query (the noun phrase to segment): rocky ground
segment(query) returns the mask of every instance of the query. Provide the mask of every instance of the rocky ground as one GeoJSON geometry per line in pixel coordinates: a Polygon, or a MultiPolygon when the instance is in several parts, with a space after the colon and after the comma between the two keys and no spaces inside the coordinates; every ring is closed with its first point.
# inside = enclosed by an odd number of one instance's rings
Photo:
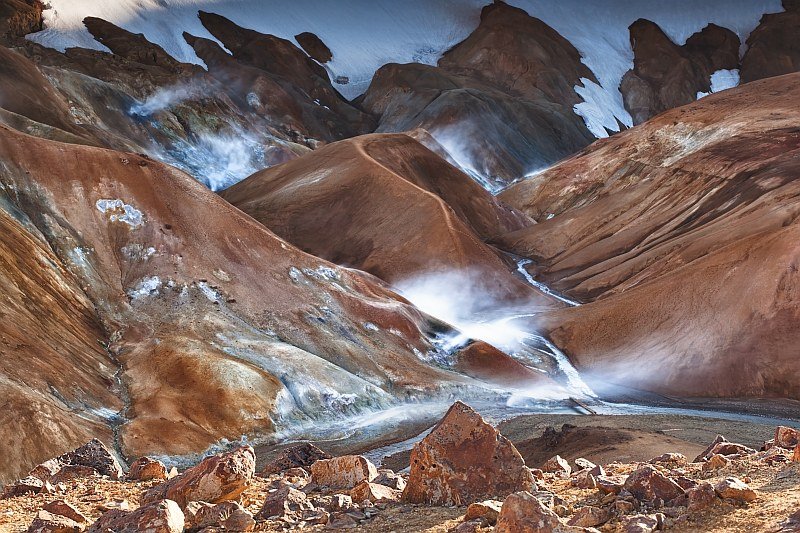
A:
{"type": "MultiPolygon", "coordinates": [[[[775,437],[761,444],[762,451],[718,437],[702,448],[690,441],[700,439],[704,430],[695,417],[687,425],[688,440],[667,437],[662,431],[663,446],[695,446],[697,457],[665,452],[654,458],[625,462],[605,461],[601,464],[575,454],[583,448],[589,458],[617,451],[621,457],[638,448],[640,455],[651,448],[641,447],[642,435],[653,422],[637,422],[634,417],[581,418],[582,426],[542,427],[546,419],[521,417],[500,426],[517,440],[521,450],[468,406],[458,401],[427,437],[413,448],[408,469],[398,473],[376,466],[357,454],[332,457],[310,443],[288,448],[256,474],[256,456],[248,445],[209,457],[180,474],[154,459],[140,458],[127,471],[98,440],[37,466],[28,477],[6,486],[0,503],[0,532],[102,532],[261,531],[351,529],[362,531],[435,532],[644,532],[660,530],[708,532],[751,531],[800,532],[800,432],[790,428],[739,424],[750,443],[760,430],[775,437]],[[609,439],[604,448],[587,436],[610,432],[634,435],[631,441],[609,439]],[[539,459],[554,450],[565,454],[539,459]],[[540,433],[534,439],[518,439],[540,433]]],[[[680,426],[681,417],[661,418],[662,425],[680,426]]]]}

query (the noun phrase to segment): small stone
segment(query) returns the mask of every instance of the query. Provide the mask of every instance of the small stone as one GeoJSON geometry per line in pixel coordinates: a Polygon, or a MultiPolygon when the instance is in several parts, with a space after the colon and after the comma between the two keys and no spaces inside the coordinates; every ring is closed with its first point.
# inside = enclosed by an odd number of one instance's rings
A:
{"type": "Polygon", "coordinates": [[[582,470],[573,476],[572,484],[578,488],[583,489],[593,489],[597,488],[597,480],[595,476],[590,473],[590,470],[582,470]]]}
{"type": "Polygon", "coordinates": [[[689,512],[696,512],[704,510],[712,506],[717,501],[717,495],[713,486],[707,482],[702,482],[695,487],[687,490],[688,508],[689,512]]]}
{"type": "Polygon", "coordinates": [[[619,515],[623,515],[631,513],[635,511],[636,505],[632,502],[626,500],[620,499],[616,499],[614,502],[614,507],[619,515]]]}
{"type": "Polygon", "coordinates": [[[592,462],[587,459],[583,458],[577,458],[574,462],[578,470],[590,470],[596,467],[595,463],[592,462]]]}
{"type": "Polygon", "coordinates": [[[796,447],[800,442],[800,431],[790,427],[782,426],[777,426],[774,439],[774,444],[783,448],[792,449],[796,447]]]}
{"type": "Polygon", "coordinates": [[[331,516],[328,522],[324,529],[354,529],[358,527],[358,522],[352,517],[346,514],[342,513],[338,513],[331,516]]]}
{"type": "Polygon", "coordinates": [[[350,495],[353,501],[364,502],[362,501],[374,502],[385,502],[396,501],[400,499],[402,492],[383,485],[369,482],[365,480],[351,490],[350,495]]]}
{"type": "Polygon", "coordinates": [[[649,461],[652,464],[664,464],[674,468],[688,464],[688,460],[685,455],[678,453],[666,453],[654,458],[649,461]]]}
{"type": "Polygon", "coordinates": [[[63,465],[56,459],[50,459],[38,465],[32,469],[29,475],[37,478],[43,481],[43,482],[49,480],[52,476],[58,472],[63,465]]]}
{"type": "Polygon", "coordinates": [[[103,503],[97,506],[97,509],[102,512],[104,512],[116,509],[125,511],[130,510],[130,503],[125,499],[120,500],[114,500],[103,503]]]}
{"type": "Polygon", "coordinates": [[[55,515],[66,517],[78,523],[85,523],[88,521],[87,517],[83,514],[75,507],[69,503],[63,500],[54,500],[44,505],[43,510],[55,515]]]}
{"type": "Polygon", "coordinates": [[[28,529],[26,533],[78,533],[84,530],[85,525],[65,516],[51,513],[45,510],[40,510],[28,529]]]}
{"type": "Polygon", "coordinates": [[[63,483],[76,479],[83,478],[96,477],[100,475],[98,471],[91,466],[83,465],[74,465],[68,464],[59,469],[57,473],[51,477],[49,481],[54,484],[63,483]]]}
{"type": "Polygon", "coordinates": [[[796,462],[800,462],[800,445],[799,445],[795,447],[792,459],[792,461],[796,462]]]}
{"type": "Polygon", "coordinates": [[[484,520],[490,525],[494,525],[497,520],[503,504],[502,502],[495,500],[486,500],[482,502],[477,502],[469,505],[463,520],[468,521],[479,519],[484,520]]]}
{"type": "Polygon", "coordinates": [[[703,464],[702,469],[704,472],[708,472],[716,470],[727,467],[730,463],[730,460],[723,456],[718,454],[714,454],[703,464]]]}
{"type": "Polygon", "coordinates": [[[563,524],[557,514],[543,505],[540,501],[529,492],[524,491],[509,495],[504,501],[495,528],[495,533],[529,533],[539,532],[543,533],[557,531],[563,524]]]}
{"type": "Polygon", "coordinates": [[[744,502],[750,502],[755,500],[758,496],[749,486],[742,481],[734,477],[728,477],[716,484],[714,488],[717,493],[721,498],[744,502]]]}
{"type": "Polygon", "coordinates": [[[651,533],[657,530],[659,526],[659,521],[655,516],[643,515],[637,515],[624,519],[622,522],[622,530],[626,533],[651,533]]]}
{"type": "Polygon", "coordinates": [[[593,527],[607,522],[610,518],[609,512],[601,508],[590,506],[586,506],[579,509],[568,522],[568,525],[584,527],[593,527]]]}
{"type": "Polygon", "coordinates": [[[160,461],[147,457],[141,457],[134,462],[131,466],[127,478],[130,480],[139,481],[162,480],[168,479],[168,472],[166,466],[160,461]]]}
{"type": "Polygon", "coordinates": [[[239,532],[252,531],[256,525],[252,514],[243,508],[239,503],[230,501],[217,504],[212,504],[205,502],[190,502],[186,507],[185,514],[186,530],[198,530],[208,527],[219,527],[227,531],[235,531],[239,532]]]}
{"type": "Polygon", "coordinates": [[[313,510],[314,508],[308,499],[305,493],[285,484],[282,488],[275,489],[268,494],[262,508],[255,517],[263,519],[274,517],[283,517],[292,513],[299,513],[305,510],[313,510]]]}
{"type": "Polygon", "coordinates": [[[544,463],[541,468],[544,472],[555,473],[565,477],[570,475],[572,470],[568,462],[560,456],[556,455],[544,463]]]}
{"type": "Polygon", "coordinates": [[[364,457],[355,454],[316,461],[311,467],[311,482],[321,486],[343,489],[351,489],[363,481],[372,481],[378,476],[377,471],[374,465],[364,457]]]}
{"type": "Polygon", "coordinates": [[[596,479],[598,489],[605,494],[619,494],[623,488],[627,478],[624,476],[597,476],[596,479]]]}
{"type": "Polygon", "coordinates": [[[334,494],[331,499],[329,510],[332,511],[347,511],[355,509],[356,507],[351,496],[342,494],[334,494]]]}

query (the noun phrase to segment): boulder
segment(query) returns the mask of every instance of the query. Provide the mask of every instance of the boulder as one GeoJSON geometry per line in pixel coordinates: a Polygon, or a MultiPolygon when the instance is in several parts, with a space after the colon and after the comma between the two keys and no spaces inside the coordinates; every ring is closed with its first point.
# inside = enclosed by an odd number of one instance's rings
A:
{"type": "Polygon", "coordinates": [[[363,481],[373,481],[378,475],[376,467],[368,460],[362,456],[354,455],[349,455],[319,460],[311,466],[311,482],[318,485],[332,488],[351,489],[363,481]]]}
{"type": "Polygon", "coordinates": [[[596,477],[597,488],[604,494],[619,494],[622,490],[626,481],[626,476],[614,475],[601,475],[596,477]]]}
{"type": "Polygon", "coordinates": [[[741,444],[729,442],[723,435],[717,435],[713,442],[699,455],[695,458],[693,462],[703,462],[709,459],[712,455],[716,454],[728,456],[729,455],[749,455],[757,452],[753,449],[741,444]]]}
{"type": "Polygon", "coordinates": [[[586,506],[577,510],[575,514],[569,519],[568,524],[572,526],[588,527],[592,527],[600,525],[606,522],[610,519],[610,513],[606,510],[602,508],[591,506],[586,506]]]}
{"type": "Polygon", "coordinates": [[[185,522],[184,514],[176,502],[167,499],[152,502],[144,505],[133,511],[113,510],[102,515],[91,527],[87,532],[91,533],[137,533],[143,532],[152,533],[183,533],[185,522]]]}
{"type": "Polygon", "coordinates": [[[163,480],[168,479],[168,472],[166,466],[160,461],[146,457],[141,457],[131,464],[127,477],[129,480],[138,481],[163,480]]]}
{"type": "Polygon", "coordinates": [[[671,501],[683,495],[684,491],[679,485],[672,480],[661,473],[655,467],[648,465],[644,465],[629,475],[624,484],[624,488],[627,490],[639,501],[652,503],[658,506],[671,501]]]}
{"type": "Polygon", "coordinates": [[[146,503],[167,499],[177,502],[182,509],[191,501],[203,501],[211,503],[218,503],[238,498],[249,484],[255,472],[255,452],[251,446],[243,446],[229,452],[207,457],[197,465],[187,470],[182,474],[147,491],[142,498],[142,503],[146,503]]]}
{"type": "Polygon", "coordinates": [[[795,448],[800,442],[800,431],[796,430],[796,429],[784,426],[777,426],[774,439],[774,445],[789,449],[795,448]]]}
{"type": "Polygon", "coordinates": [[[57,459],[53,458],[46,461],[38,465],[30,471],[29,475],[41,479],[43,482],[48,480],[59,471],[62,466],[57,459]]]}
{"type": "Polygon", "coordinates": [[[567,461],[560,456],[556,455],[547,461],[540,468],[545,472],[555,473],[564,476],[569,476],[572,471],[571,467],[567,461]]]}
{"type": "Polygon", "coordinates": [[[304,443],[287,448],[275,459],[267,464],[261,472],[261,476],[267,476],[272,474],[279,473],[292,468],[301,467],[305,468],[313,465],[316,461],[331,458],[331,456],[313,444],[309,443],[304,443]]]}
{"type": "Polygon", "coordinates": [[[486,500],[470,504],[467,509],[464,518],[465,522],[478,519],[485,520],[488,524],[492,525],[496,524],[500,512],[502,508],[503,502],[496,500],[486,500]]]}
{"type": "Polygon", "coordinates": [[[747,484],[735,477],[727,477],[716,484],[714,488],[716,492],[721,498],[743,502],[750,502],[755,500],[758,496],[747,484]]]}
{"type": "Polygon", "coordinates": [[[697,463],[706,461],[711,454],[714,447],[720,443],[728,441],[724,436],[718,434],[709,446],[700,454],[692,462],[697,463]]]}
{"type": "Polygon", "coordinates": [[[704,464],[703,462],[702,471],[707,472],[717,470],[725,467],[730,464],[730,460],[725,457],[725,456],[717,454],[713,454],[704,464]]]}
{"type": "Polygon", "coordinates": [[[593,489],[597,488],[597,478],[592,474],[590,470],[583,470],[573,475],[572,484],[576,487],[582,489],[593,489]]]}
{"type": "Polygon", "coordinates": [[[116,458],[102,442],[95,438],[84,445],[57,458],[58,462],[64,465],[72,465],[88,467],[92,468],[101,475],[107,476],[115,480],[121,480],[124,476],[124,472],[120,464],[116,458]]]}
{"type": "Polygon", "coordinates": [[[308,500],[306,494],[288,485],[284,485],[276,489],[272,489],[268,495],[261,509],[255,516],[260,519],[266,519],[272,517],[282,517],[292,514],[314,509],[313,505],[308,500]]]}
{"type": "Polygon", "coordinates": [[[509,495],[504,501],[498,517],[494,533],[558,533],[574,531],[581,531],[581,529],[563,524],[557,514],[545,506],[531,492],[523,491],[509,495]]]}
{"type": "Polygon", "coordinates": [[[374,480],[374,482],[400,491],[404,490],[407,481],[400,475],[395,473],[391,470],[387,469],[378,469],[378,475],[374,480]]]}
{"type": "Polygon", "coordinates": [[[350,495],[353,501],[360,503],[365,501],[374,502],[386,502],[399,500],[403,492],[384,485],[369,482],[364,480],[350,491],[350,495]]]}
{"type": "Polygon", "coordinates": [[[28,529],[26,533],[77,533],[85,530],[85,525],[65,516],[51,513],[45,510],[40,510],[28,529]]]}
{"type": "Polygon", "coordinates": [[[87,517],[71,504],[63,500],[54,500],[44,505],[43,510],[55,515],[65,517],[82,524],[88,522],[87,517]]]}
{"type": "Polygon", "coordinates": [[[10,484],[5,487],[0,499],[6,499],[32,493],[37,494],[41,492],[44,484],[41,479],[29,475],[28,477],[18,480],[10,484]]]}
{"type": "Polygon", "coordinates": [[[688,503],[687,507],[690,512],[696,512],[701,511],[713,505],[717,499],[717,495],[713,486],[707,482],[701,482],[695,487],[688,489],[686,493],[687,495],[688,503]]]}
{"type": "Polygon", "coordinates": [[[456,402],[442,419],[425,438],[412,449],[409,480],[402,497],[406,501],[416,503],[447,504],[463,505],[488,498],[502,497],[515,492],[536,489],[531,472],[525,465],[524,460],[511,442],[483,419],[478,413],[462,402],[456,402]]]}
{"type": "Polygon", "coordinates": [[[224,502],[217,504],[193,501],[186,506],[185,513],[185,527],[187,531],[198,531],[208,527],[217,527],[222,528],[226,531],[235,531],[239,532],[252,531],[256,525],[252,514],[241,506],[238,502],[224,502]]]}

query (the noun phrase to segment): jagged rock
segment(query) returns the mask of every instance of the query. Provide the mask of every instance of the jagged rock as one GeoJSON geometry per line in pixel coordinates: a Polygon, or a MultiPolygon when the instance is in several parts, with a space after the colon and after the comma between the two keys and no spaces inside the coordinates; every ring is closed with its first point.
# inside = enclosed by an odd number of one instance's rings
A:
{"type": "Polygon", "coordinates": [[[714,488],[717,494],[722,498],[745,502],[750,502],[755,500],[758,496],[748,485],[739,479],[734,477],[728,477],[717,483],[714,488]]]}
{"type": "Polygon", "coordinates": [[[467,405],[457,401],[442,419],[425,438],[412,449],[410,474],[403,498],[407,502],[462,505],[483,499],[505,496],[513,492],[536,489],[531,473],[513,444],[467,405]]]}
{"type": "Polygon", "coordinates": [[[97,470],[90,466],[82,465],[74,465],[68,464],[60,468],[57,473],[52,476],[48,481],[54,484],[57,484],[69,481],[73,479],[100,476],[97,470]]]}
{"type": "Polygon", "coordinates": [[[777,426],[774,439],[774,445],[789,449],[795,448],[800,442],[800,431],[796,430],[796,429],[784,426],[777,426]]]}
{"type": "Polygon", "coordinates": [[[294,36],[295,39],[304,51],[312,58],[321,63],[325,63],[333,59],[333,55],[330,49],[316,34],[309,32],[304,32],[294,36]]]}
{"type": "Polygon", "coordinates": [[[324,529],[353,529],[358,527],[358,522],[356,519],[345,513],[338,513],[331,516],[328,522],[324,529]]]}
{"type": "Polygon", "coordinates": [[[350,491],[350,495],[353,501],[361,503],[365,501],[374,502],[381,502],[396,501],[400,499],[402,492],[384,485],[369,482],[364,480],[350,491]]]}
{"type": "Polygon", "coordinates": [[[31,476],[15,481],[5,487],[0,499],[5,499],[32,493],[36,494],[42,491],[43,483],[41,479],[31,476]]]}
{"type": "Polygon", "coordinates": [[[568,522],[568,525],[584,527],[593,527],[607,522],[610,518],[609,512],[605,509],[592,506],[586,506],[581,508],[580,508],[568,522]]]}
{"type": "Polygon", "coordinates": [[[741,82],[746,83],[767,77],[778,76],[800,70],[800,54],[796,42],[797,31],[800,26],[800,4],[793,0],[783,0],[784,12],[766,14],[762,17],[758,26],[751,32],[746,41],[747,49],[741,61],[741,82]]]}
{"type": "Polygon", "coordinates": [[[666,453],[654,458],[649,461],[652,464],[665,464],[671,467],[679,467],[684,465],[688,463],[686,456],[680,453],[666,453]]]}
{"type": "Polygon", "coordinates": [[[493,525],[495,524],[502,508],[503,502],[496,500],[487,500],[470,504],[467,509],[463,521],[469,521],[477,519],[485,520],[488,524],[493,525]]]}
{"type": "Polygon", "coordinates": [[[66,516],[52,513],[45,510],[40,510],[28,529],[26,533],[78,533],[85,529],[84,525],[66,516]]]}
{"type": "Polygon", "coordinates": [[[208,527],[220,527],[227,531],[235,531],[239,532],[250,531],[255,527],[255,521],[252,514],[241,506],[238,502],[224,502],[217,504],[193,501],[186,506],[185,513],[185,528],[189,531],[193,531],[208,527]]]}
{"type": "Polygon", "coordinates": [[[800,445],[796,447],[795,448],[792,459],[795,462],[800,462],[800,445]]]}
{"type": "Polygon", "coordinates": [[[59,471],[62,466],[57,459],[53,458],[38,465],[30,471],[29,475],[41,479],[43,482],[48,480],[59,471]]]}
{"type": "Polygon", "coordinates": [[[558,533],[576,531],[582,531],[582,529],[563,524],[557,514],[543,505],[534,495],[526,491],[510,494],[504,501],[498,517],[495,533],[558,533]]]}
{"type": "Polygon", "coordinates": [[[288,448],[282,451],[279,457],[267,464],[260,474],[264,476],[282,472],[289,469],[299,467],[309,467],[319,460],[330,459],[330,455],[311,443],[302,443],[302,444],[288,448]]]}
{"type": "Polygon", "coordinates": [[[166,499],[174,501],[182,508],[190,501],[202,501],[213,503],[236,499],[250,483],[255,471],[255,452],[251,446],[243,446],[229,452],[207,457],[198,464],[178,476],[147,491],[142,498],[143,503],[166,499]]]}
{"type": "Polygon", "coordinates": [[[587,469],[588,470],[583,470],[575,474],[573,474],[572,483],[575,487],[583,489],[592,489],[597,488],[597,478],[587,469]]]}
{"type": "Polygon", "coordinates": [[[596,476],[597,488],[602,492],[606,494],[619,494],[622,490],[626,482],[626,476],[612,475],[603,475],[599,476],[596,476]]]}
{"type": "Polygon", "coordinates": [[[356,507],[351,496],[343,494],[334,494],[331,498],[330,502],[327,506],[328,510],[333,511],[347,511],[355,509],[356,507]]]}
{"type": "Polygon", "coordinates": [[[481,520],[472,520],[468,521],[465,521],[459,524],[448,533],[477,533],[482,530],[482,524],[485,523],[481,520]]]}
{"type": "Polygon", "coordinates": [[[43,510],[55,515],[66,517],[78,523],[84,523],[88,521],[87,517],[83,514],[75,507],[69,503],[63,500],[54,500],[44,505],[43,510]]]}
{"type": "Polygon", "coordinates": [[[583,458],[577,458],[574,462],[578,470],[592,469],[596,467],[597,465],[587,459],[583,458]]]}
{"type": "Polygon", "coordinates": [[[726,456],[737,455],[742,456],[755,454],[757,451],[742,444],[727,442],[722,442],[715,445],[711,450],[708,456],[709,457],[715,454],[726,456]]]}
{"type": "Polygon", "coordinates": [[[65,465],[70,465],[90,467],[97,471],[101,475],[105,475],[115,480],[119,480],[123,478],[124,474],[122,467],[115,457],[101,441],[95,438],[86,444],[57,458],[58,462],[65,465]]]}
{"type": "Polygon", "coordinates": [[[89,528],[88,533],[139,533],[143,532],[152,533],[183,533],[185,522],[184,515],[177,503],[168,499],[150,502],[133,511],[111,510],[104,514],[89,528]]]}
{"type": "Polygon", "coordinates": [[[625,518],[622,522],[622,526],[624,533],[650,533],[656,531],[659,527],[659,523],[657,517],[649,515],[637,515],[635,516],[625,518]]]}
{"type": "Polygon", "coordinates": [[[725,457],[725,456],[717,454],[713,454],[704,464],[703,462],[702,471],[707,472],[723,468],[730,464],[730,460],[725,457]]]}
{"type": "Polygon", "coordinates": [[[126,499],[119,499],[115,500],[111,500],[103,503],[97,506],[97,509],[102,512],[113,510],[118,510],[127,511],[131,509],[130,502],[126,499]]]}
{"type": "Polygon", "coordinates": [[[140,481],[159,480],[164,480],[168,479],[168,472],[166,467],[161,461],[145,457],[141,457],[131,464],[127,477],[130,480],[140,481]]]}
{"type": "Polygon", "coordinates": [[[672,478],[679,486],[685,490],[688,490],[697,486],[698,486],[698,482],[684,476],[678,476],[673,478],[672,478]]]}
{"type": "Polygon", "coordinates": [[[556,455],[547,461],[540,468],[545,472],[555,473],[564,476],[570,476],[572,469],[568,462],[560,456],[556,455]]]}
{"type": "Polygon", "coordinates": [[[295,513],[314,509],[306,494],[288,485],[285,485],[271,491],[268,495],[261,509],[257,514],[257,518],[281,517],[295,513]]]}
{"type": "Polygon", "coordinates": [[[624,488],[630,492],[637,500],[652,503],[658,506],[671,501],[683,495],[684,491],[679,485],[650,465],[644,465],[629,475],[624,484],[624,488]]]}
{"type": "Polygon", "coordinates": [[[688,489],[686,493],[688,499],[688,503],[687,507],[690,512],[696,512],[701,511],[713,505],[717,499],[717,495],[713,485],[707,482],[701,482],[695,487],[688,489]]]}
{"type": "Polygon", "coordinates": [[[383,485],[401,491],[406,487],[406,480],[400,475],[388,469],[378,469],[378,476],[372,482],[383,485]]]}
{"type": "Polygon", "coordinates": [[[329,459],[317,460],[311,467],[311,482],[324,487],[351,489],[363,481],[373,481],[378,475],[376,467],[364,457],[355,455],[348,455],[329,459]]]}

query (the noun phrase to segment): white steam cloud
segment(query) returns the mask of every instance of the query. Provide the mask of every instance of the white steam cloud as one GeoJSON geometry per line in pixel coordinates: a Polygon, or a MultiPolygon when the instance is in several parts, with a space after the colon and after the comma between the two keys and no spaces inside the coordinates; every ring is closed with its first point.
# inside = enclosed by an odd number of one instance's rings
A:
{"type": "Polygon", "coordinates": [[[129,114],[132,115],[146,117],[174,106],[185,100],[201,96],[196,88],[190,84],[182,84],[161,88],[151,95],[143,102],[138,102],[130,107],[129,114]]]}
{"type": "Polygon", "coordinates": [[[485,166],[477,163],[472,150],[475,145],[468,140],[480,137],[466,134],[463,125],[459,127],[445,128],[437,128],[429,131],[430,135],[444,148],[459,168],[491,193],[495,194],[504,188],[503,183],[492,177],[490,172],[485,166]]]}

